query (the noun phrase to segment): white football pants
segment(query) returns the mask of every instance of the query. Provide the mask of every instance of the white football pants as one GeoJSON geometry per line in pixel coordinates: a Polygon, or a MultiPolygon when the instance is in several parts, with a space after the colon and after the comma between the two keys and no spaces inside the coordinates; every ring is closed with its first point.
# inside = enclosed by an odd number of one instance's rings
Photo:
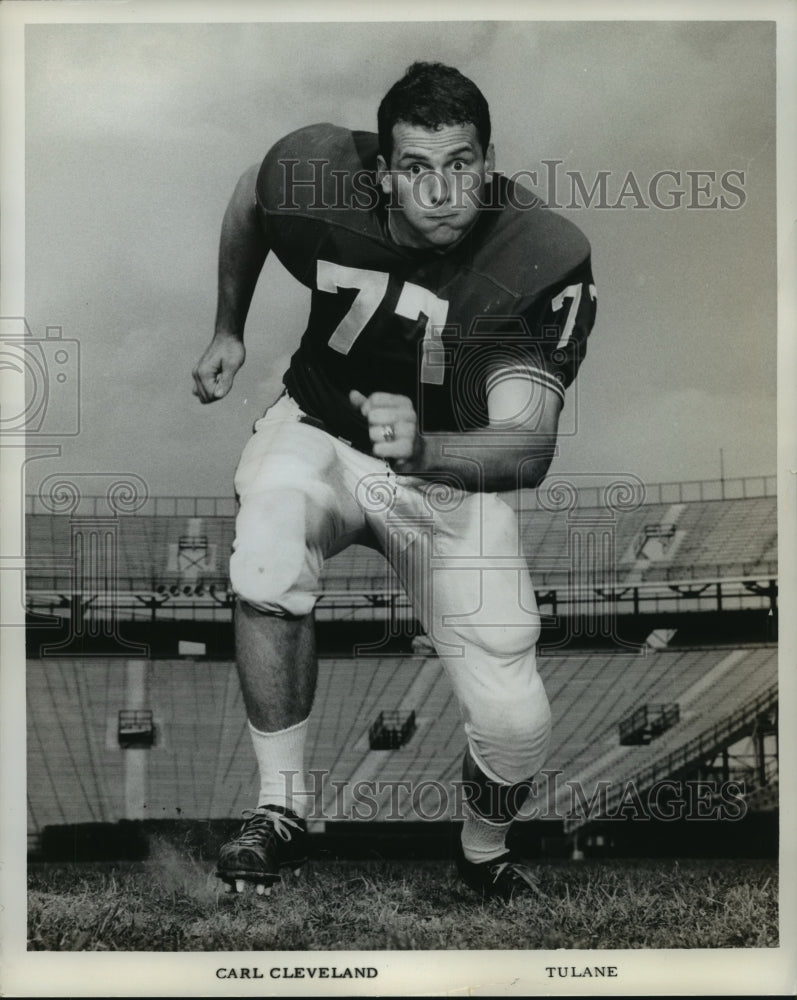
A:
{"type": "Polygon", "coordinates": [[[261,418],[243,452],[234,480],[240,503],[230,567],[231,584],[238,597],[267,614],[301,616],[311,612],[320,593],[319,577],[325,559],[355,542],[379,548],[390,561],[444,665],[459,702],[472,755],[488,778],[511,785],[535,775],[544,762],[550,735],[550,709],[536,666],[535,646],[540,632],[539,615],[527,566],[519,546],[516,513],[495,494],[469,493],[413,477],[395,475],[384,460],[366,455],[319,428],[300,422],[302,411],[290,397],[282,396],[261,418]]]}

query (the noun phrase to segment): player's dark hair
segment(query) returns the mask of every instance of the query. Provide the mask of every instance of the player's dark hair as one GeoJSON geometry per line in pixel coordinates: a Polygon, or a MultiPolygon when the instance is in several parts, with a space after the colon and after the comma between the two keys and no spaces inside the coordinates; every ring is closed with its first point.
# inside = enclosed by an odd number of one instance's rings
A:
{"type": "Polygon", "coordinates": [[[484,154],[490,142],[491,128],[489,109],[486,99],[475,84],[456,69],[437,62],[415,62],[407,70],[404,76],[391,87],[381,102],[378,111],[378,132],[380,152],[389,164],[392,151],[392,132],[394,124],[401,122],[431,129],[447,125],[474,124],[484,154]]]}

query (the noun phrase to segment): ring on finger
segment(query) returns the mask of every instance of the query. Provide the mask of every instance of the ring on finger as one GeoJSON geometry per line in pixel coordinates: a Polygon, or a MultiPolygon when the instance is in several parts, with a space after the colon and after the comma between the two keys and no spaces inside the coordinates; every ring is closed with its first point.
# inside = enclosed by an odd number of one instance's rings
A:
{"type": "Polygon", "coordinates": [[[384,442],[391,442],[395,440],[395,430],[392,424],[387,424],[382,426],[381,430],[382,436],[384,442]]]}

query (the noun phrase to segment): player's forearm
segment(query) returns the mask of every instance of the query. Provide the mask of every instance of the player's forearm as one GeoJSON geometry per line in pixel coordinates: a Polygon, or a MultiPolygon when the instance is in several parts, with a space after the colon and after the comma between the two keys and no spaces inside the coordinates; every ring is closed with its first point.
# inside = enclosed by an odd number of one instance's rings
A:
{"type": "Polygon", "coordinates": [[[244,174],[238,184],[225,213],[220,237],[218,271],[218,298],[215,328],[217,336],[229,336],[242,340],[246,320],[256,285],[269,249],[268,242],[259,218],[254,196],[254,181],[257,173],[253,168],[244,174]]]}
{"type": "Polygon", "coordinates": [[[463,485],[467,490],[493,492],[537,487],[544,479],[556,450],[556,436],[545,434],[526,434],[486,429],[455,434],[449,433],[429,433],[422,436],[419,454],[415,460],[409,460],[401,471],[410,473],[417,472],[425,477],[446,480],[463,485]]]}

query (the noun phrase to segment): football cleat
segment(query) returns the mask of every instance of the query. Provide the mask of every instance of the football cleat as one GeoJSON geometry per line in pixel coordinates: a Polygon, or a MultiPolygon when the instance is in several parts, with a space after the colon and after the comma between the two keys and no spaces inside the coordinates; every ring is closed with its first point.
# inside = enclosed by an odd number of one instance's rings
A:
{"type": "Polygon", "coordinates": [[[254,885],[257,895],[270,895],[271,887],[281,879],[281,869],[288,867],[297,871],[306,860],[306,823],[293,812],[278,806],[266,805],[244,813],[245,820],[237,835],[221,846],[215,875],[225,883],[227,892],[242,893],[248,884],[254,885]]]}
{"type": "Polygon", "coordinates": [[[457,858],[457,869],[464,882],[472,889],[486,898],[497,898],[507,901],[523,895],[540,895],[540,891],[530,868],[516,856],[508,852],[490,861],[479,863],[470,862],[460,849],[457,858]]]}

